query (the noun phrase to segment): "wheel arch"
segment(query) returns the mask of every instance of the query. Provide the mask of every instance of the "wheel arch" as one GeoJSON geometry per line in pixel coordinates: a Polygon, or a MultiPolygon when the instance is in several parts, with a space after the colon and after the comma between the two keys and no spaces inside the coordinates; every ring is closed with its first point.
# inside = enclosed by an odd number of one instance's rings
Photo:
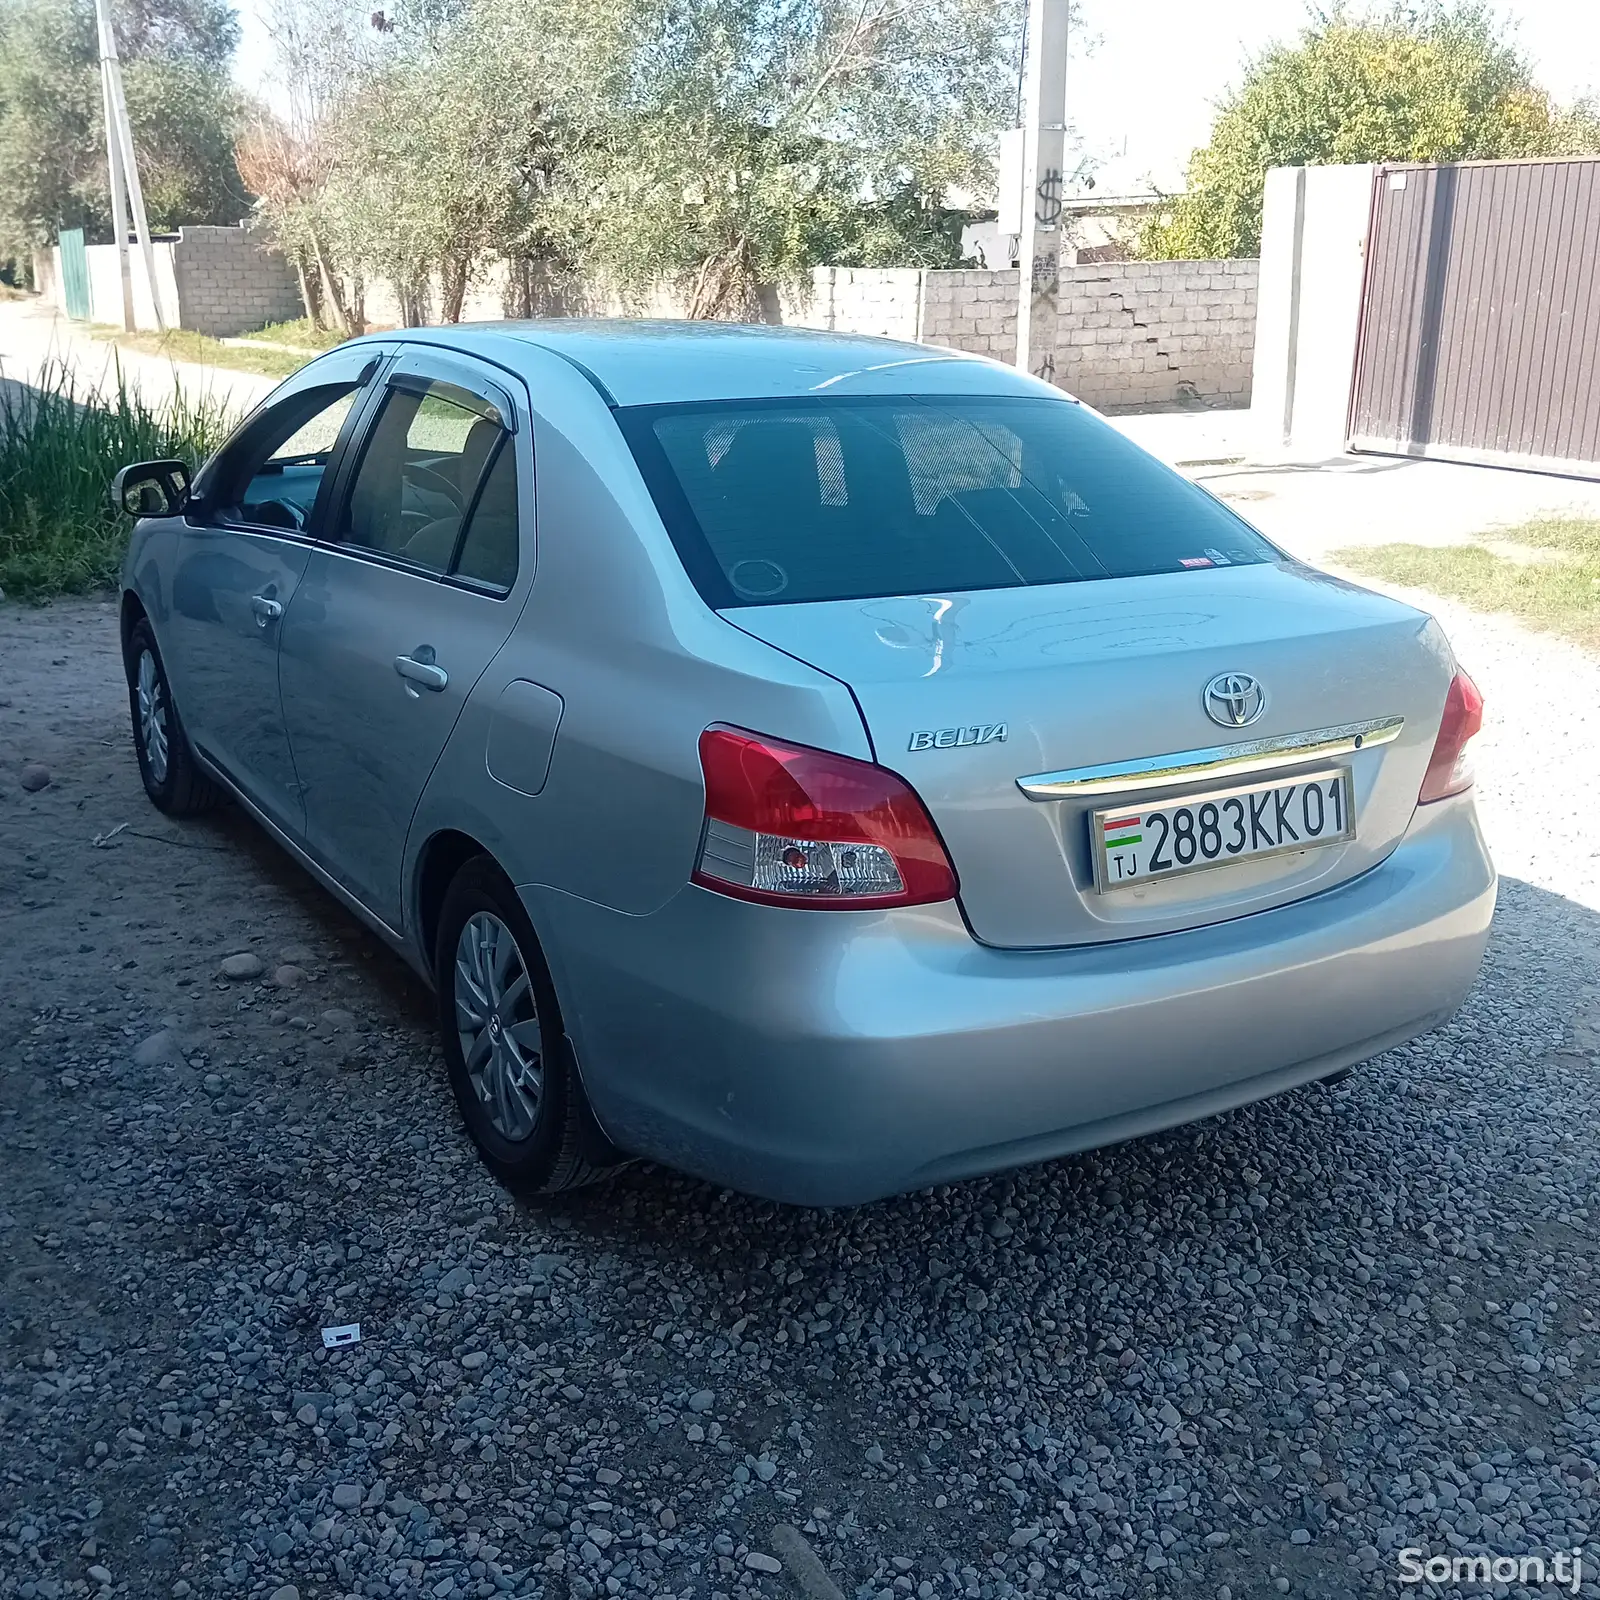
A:
{"type": "Polygon", "coordinates": [[[120,636],[123,651],[125,655],[134,628],[140,620],[149,620],[149,614],[141,599],[133,589],[123,589],[120,607],[120,636]]]}
{"type": "MultiPolygon", "coordinates": [[[[497,854],[472,833],[453,827],[442,827],[429,836],[417,854],[411,900],[414,944],[424,957],[430,981],[437,985],[435,956],[441,913],[451,882],[468,861],[481,857],[490,862],[516,894],[515,881],[497,854]]],[[[586,1076],[567,1008],[562,1004],[563,978],[553,950],[526,903],[521,904],[537,945],[537,953],[554,991],[563,1040],[581,1086],[586,1076]]],[[[577,1135],[583,1162],[597,1170],[627,1160],[626,1154],[607,1134],[585,1089],[583,1126],[577,1135]]]]}
{"type": "Polygon", "coordinates": [[[478,856],[485,856],[504,872],[493,851],[472,835],[461,830],[446,827],[431,835],[419,852],[414,872],[413,905],[415,936],[429,973],[433,973],[440,914],[449,885],[466,862],[478,856]]]}

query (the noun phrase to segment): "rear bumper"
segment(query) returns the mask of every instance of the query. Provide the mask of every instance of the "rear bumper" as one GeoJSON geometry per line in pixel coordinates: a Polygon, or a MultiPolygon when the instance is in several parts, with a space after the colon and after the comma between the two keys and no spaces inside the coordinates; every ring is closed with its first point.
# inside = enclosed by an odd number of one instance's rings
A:
{"type": "Polygon", "coordinates": [[[847,1204],[1099,1146],[1211,1115],[1333,1073],[1432,1027],[1459,1006],[1481,962],[1497,885],[1468,795],[1423,808],[1391,857],[1358,879],[1295,904],[1191,931],[1056,951],[999,950],[975,943],[951,905],[876,913],[791,911],[743,903],[690,886],[652,916],[629,917],[545,888],[521,891],[547,947],[587,1086],[601,1123],[622,1148],[757,1195],[803,1204],[847,1204]]]}

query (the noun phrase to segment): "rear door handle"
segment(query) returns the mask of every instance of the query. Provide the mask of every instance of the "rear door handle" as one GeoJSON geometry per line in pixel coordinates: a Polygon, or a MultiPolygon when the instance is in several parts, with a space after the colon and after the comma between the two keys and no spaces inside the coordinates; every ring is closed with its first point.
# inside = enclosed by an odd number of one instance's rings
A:
{"type": "Polygon", "coordinates": [[[251,603],[256,622],[259,627],[264,628],[271,622],[280,619],[283,613],[283,607],[280,602],[267,596],[258,594],[252,596],[251,603]]]}
{"type": "Polygon", "coordinates": [[[407,682],[409,692],[416,693],[410,686],[414,685],[435,692],[443,691],[448,685],[448,674],[444,669],[430,662],[421,661],[410,655],[399,655],[394,660],[395,671],[407,682]]]}

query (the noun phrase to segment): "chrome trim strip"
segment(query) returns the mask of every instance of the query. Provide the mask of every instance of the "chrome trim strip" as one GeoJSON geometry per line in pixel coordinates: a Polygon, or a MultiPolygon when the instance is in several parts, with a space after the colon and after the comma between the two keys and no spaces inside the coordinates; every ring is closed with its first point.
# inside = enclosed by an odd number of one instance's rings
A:
{"type": "Polygon", "coordinates": [[[1014,781],[1030,800],[1041,801],[1143,791],[1201,779],[1212,780],[1255,773],[1293,764],[1351,754],[1363,748],[1390,743],[1398,737],[1404,725],[1404,717],[1392,716],[1284,736],[1140,759],[1020,777],[1014,781]]]}

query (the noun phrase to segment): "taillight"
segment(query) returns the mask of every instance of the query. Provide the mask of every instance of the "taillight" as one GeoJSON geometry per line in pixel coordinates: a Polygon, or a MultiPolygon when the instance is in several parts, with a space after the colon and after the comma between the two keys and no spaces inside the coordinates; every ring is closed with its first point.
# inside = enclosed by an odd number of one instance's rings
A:
{"type": "Polygon", "coordinates": [[[1430,803],[1461,792],[1472,785],[1474,776],[1467,745],[1482,727],[1484,704],[1482,695],[1466,673],[1458,670],[1449,688],[1437,739],[1418,797],[1419,803],[1430,803]]]}
{"type": "Polygon", "coordinates": [[[950,900],[957,892],[955,873],[932,822],[916,793],[897,775],[871,763],[729,728],[713,726],[701,735],[698,748],[706,786],[706,821],[694,881],[734,897],[779,905],[858,910],[950,900]]]}

